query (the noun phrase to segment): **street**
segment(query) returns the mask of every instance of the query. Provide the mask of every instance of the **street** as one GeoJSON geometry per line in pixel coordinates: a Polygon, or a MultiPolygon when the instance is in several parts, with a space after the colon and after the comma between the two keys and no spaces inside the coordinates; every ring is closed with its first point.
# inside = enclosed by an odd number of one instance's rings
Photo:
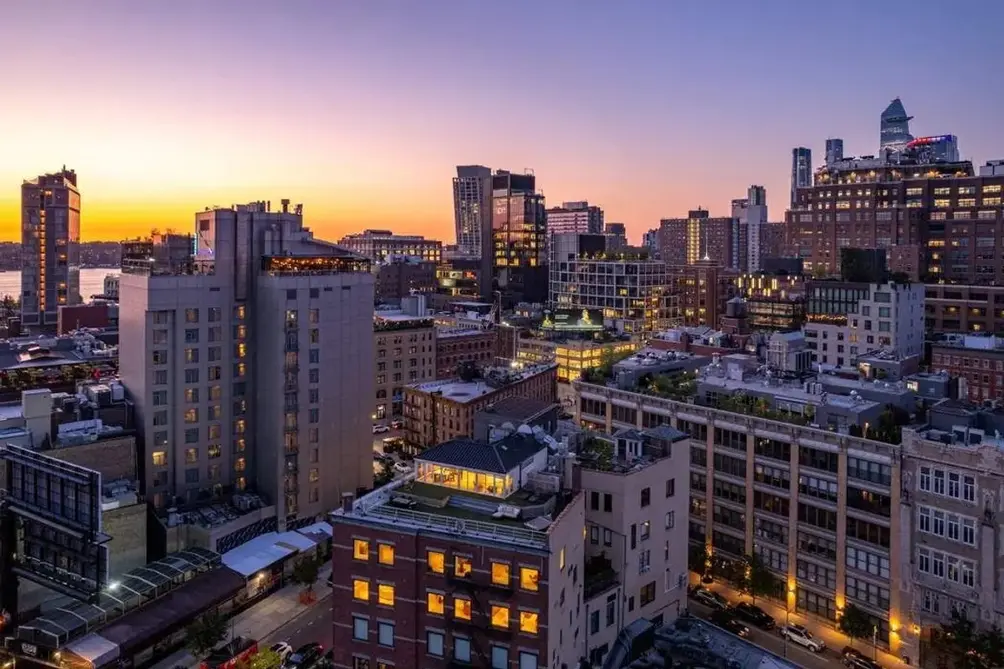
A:
{"type": "MultiPolygon", "coordinates": [[[[331,616],[332,606],[331,595],[315,603],[278,629],[264,638],[261,645],[267,647],[277,642],[284,641],[290,644],[294,650],[309,642],[320,642],[326,651],[332,647],[333,641],[333,633],[331,616]]],[[[322,581],[315,588],[328,588],[322,581]]]]}
{"type": "MultiPolygon", "coordinates": [[[[791,661],[795,662],[807,669],[835,669],[843,666],[839,657],[840,648],[835,649],[829,648],[818,654],[810,651],[794,643],[785,643],[778,633],[777,629],[769,631],[758,628],[751,624],[744,621],[750,630],[749,641],[791,661]]],[[[706,620],[710,618],[712,609],[690,598],[689,603],[689,610],[693,615],[706,620]]],[[[784,625],[784,620],[776,621],[778,629],[784,625]]]]}

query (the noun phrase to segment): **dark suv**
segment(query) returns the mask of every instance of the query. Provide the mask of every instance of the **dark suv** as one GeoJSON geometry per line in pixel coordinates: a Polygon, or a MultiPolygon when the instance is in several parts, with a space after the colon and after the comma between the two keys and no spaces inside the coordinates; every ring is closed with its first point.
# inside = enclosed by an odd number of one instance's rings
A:
{"type": "Polygon", "coordinates": [[[841,653],[841,660],[843,664],[851,669],[883,669],[881,665],[869,658],[861,651],[850,646],[845,646],[841,653]]]}
{"type": "Polygon", "coordinates": [[[316,663],[322,657],[323,647],[320,643],[312,642],[301,647],[288,657],[284,666],[290,668],[306,669],[316,663]]]}
{"type": "Polygon", "coordinates": [[[775,622],[773,618],[760,608],[752,604],[744,602],[740,602],[733,607],[736,616],[761,628],[769,630],[774,628],[775,622]]]}

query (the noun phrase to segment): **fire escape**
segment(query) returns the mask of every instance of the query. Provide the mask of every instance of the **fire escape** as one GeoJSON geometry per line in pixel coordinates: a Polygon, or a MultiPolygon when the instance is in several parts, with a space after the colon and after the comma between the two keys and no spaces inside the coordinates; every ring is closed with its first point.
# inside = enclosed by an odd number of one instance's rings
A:
{"type": "Polygon", "coordinates": [[[471,604],[471,615],[468,621],[455,615],[447,617],[447,625],[451,632],[457,630],[469,636],[471,648],[471,663],[451,659],[449,665],[453,669],[468,669],[472,666],[491,669],[491,648],[493,641],[510,644],[515,634],[515,628],[520,623],[512,621],[513,606],[509,603],[514,591],[511,579],[504,585],[492,581],[490,575],[476,574],[473,570],[462,576],[458,575],[455,568],[449,571],[447,579],[452,588],[452,594],[470,597],[471,604]],[[501,628],[492,624],[490,600],[506,600],[508,609],[506,628],[501,628]]]}

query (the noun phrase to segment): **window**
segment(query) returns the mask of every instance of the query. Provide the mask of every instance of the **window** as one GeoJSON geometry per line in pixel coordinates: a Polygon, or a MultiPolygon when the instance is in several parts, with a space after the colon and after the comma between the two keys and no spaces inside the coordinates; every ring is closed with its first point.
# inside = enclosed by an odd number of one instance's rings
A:
{"type": "Polygon", "coordinates": [[[454,658],[459,661],[468,663],[471,662],[471,646],[470,639],[462,637],[454,637],[454,658]]]}
{"type": "Polygon", "coordinates": [[[491,669],[508,669],[508,648],[501,646],[493,646],[491,648],[491,669]]]}
{"type": "Polygon", "coordinates": [[[427,652],[431,655],[439,657],[444,657],[444,636],[441,632],[427,631],[427,652]]]}
{"type": "Polygon", "coordinates": [[[454,606],[454,614],[455,618],[463,620],[471,620],[472,614],[472,605],[471,600],[458,597],[455,597],[453,602],[454,606]]]}
{"type": "Polygon", "coordinates": [[[519,669],[537,669],[538,665],[538,657],[537,653],[525,651],[520,651],[519,656],[519,669]]]}
{"type": "Polygon", "coordinates": [[[368,560],[369,554],[369,543],[367,540],[359,539],[354,539],[354,559],[363,561],[368,560]]]}
{"type": "Polygon", "coordinates": [[[432,614],[443,615],[445,611],[445,597],[443,594],[430,592],[427,596],[427,611],[432,614]]]}
{"type": "Polygon", "coordinates": [[[535,635],[538,633],[538,613],[534,612],[521,610],[519,613],[519,619],[520,631],[524,633],[535,635]]]}
{"type": "Polygon", "coordinates": [[[647,540],[650,536],[651,522],[647,520],[641,524],[640,540],[647,540]]]}
{"type": "Polygon", "coordinates": [[[539,569],[528,567],[520,567],[520,587],[525,590],[536,592],[539,586],[539,569]]]}
{"type": "Polygon", "coordinates": [[[848,568],[854,569],[887,579],[889,578],[890,564],[889,558],[885,556],[854,547],[848,546],[846,553],[846,564],[848,568]]]}
{"type": "Polygon", "coordinates": [[[380,564],[387,565],[394,565],[395,553],[394,546],[390,544],[382,544],[378,544],[378,560],[380,564]]]}
{"type": "Polygon", "coordinates": [[[443,552],[435,551],[428,551],[427,556],[427,562],[429,570],[435,573],[443,574],[445,571],[445,555],[443,552]]]}
{"type": "Polygon", "coordinates": [[[353,617],[353,639],[358,640],[362,640],[364,641],[368,639],[368,620],[365,618],[353,617]]]}
{"type": "Polygon", "coordinates": [[[155,451],[152,456],[152,461],[154,466],[166,466],[167,462],[166,451],[155,451]]]}
{"type": "Polygon", "coordinates": [[[641,588],[640,595],[640,606],[644,606],[655,600],[656,588],[655,581],[652,581],[641,588]]]}
{"type": "Polygon", "coordinates": [[[667,498],[671,497],[675,495],[675,479],[670,479],[666,481],[665,488],[665,495],[667,498]]]}
{"type": "Polygon", "coordinates": [[[353,579],[353,595],[354,599],[362,601],[369,601],[369,582],[363,579],[353,579]]]}
{"type": "Polygon", "coordinates": [[[641,490],[640,497],[640,506],[644,508],[650,505],[651,499],[651,492],[650,488],[646,487],[641,490]]]}
{"type": "Polygon", "coordinates": [[[394,605],[394,586],[390,584],[378,584],[378,603],[382,605],[393,607],[394,605]]]}
{"type": "Polygon", "coordinates": [[[675,525],[675,511],[671,511],[665,514],[665,529],[672,529],[675,525]]]}
{"type": "Polygon", "coordinates": [[[491,580],[493,584],[507,586],[510,584],[510,565],[505,563],[496,562],[492,562],[491,569],[491,580]]]}
{"type": "Polygon", "coordinates": [[[508,628],[509,624],[509,610],[508,606],[500,605],[491,605],[491,612],[490,617],[492,626],[500,628],[508,628]]]}
{"type": "Polygon", "coordinates": [[[472,571],[472,563],[470,558],[463,556],[455,556],[455,575],[459,577],[468,577],[472,571]]]}

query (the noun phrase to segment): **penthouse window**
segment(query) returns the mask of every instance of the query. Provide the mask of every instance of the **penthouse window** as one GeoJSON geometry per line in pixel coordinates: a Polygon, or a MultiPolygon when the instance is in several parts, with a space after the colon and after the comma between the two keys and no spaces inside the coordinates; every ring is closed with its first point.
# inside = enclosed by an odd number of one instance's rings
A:
{"type": "Polygon", "coordinates": [[[418,462],[417,481],[497,497],[508,497],[514,490],[513,477],[506,475],[501,475],[468,469],[423,462],[418,462]]]}

